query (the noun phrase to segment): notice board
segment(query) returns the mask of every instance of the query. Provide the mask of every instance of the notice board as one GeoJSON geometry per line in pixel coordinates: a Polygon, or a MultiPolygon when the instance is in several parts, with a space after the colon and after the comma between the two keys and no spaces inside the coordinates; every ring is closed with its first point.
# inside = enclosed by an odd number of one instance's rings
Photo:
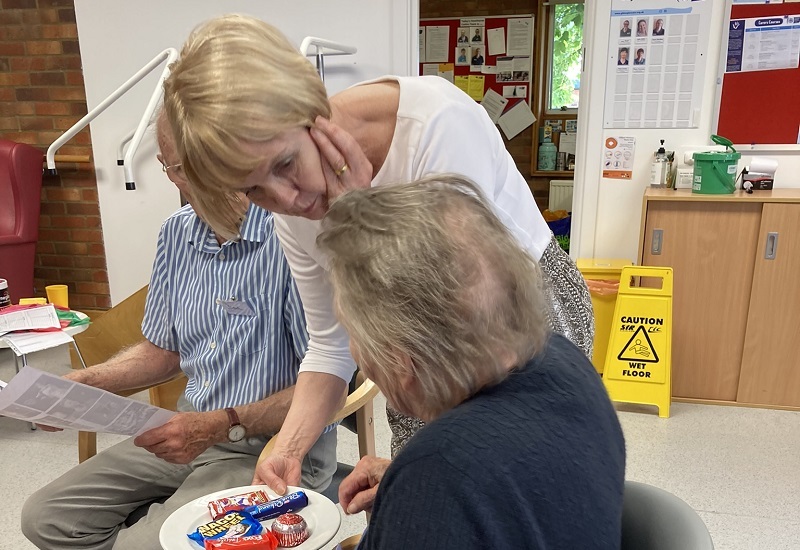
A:
{"type": "Polygon", "coordinates": [[[762,4],[743,4],[735,3],[731,6],[730,17],[725,21],[728,27],[722,47],[721,79],[721,92],[718,105],[717,133],[740,145],[800,144],[800,102],[796,99],[800,90],[800,67],[776,69],[769,68],[769,56],[761,56],[764,69],[760,70],[754,64],[753,56],[758,55],[754,47],[748,48],[745,25],[753,27],[755,23],[766,28],[772,24],[782,27],[785,34],[787,25],[794,28],[790,31],[800,38],[800,16],[800,3],[762,4]],[[745,70],[746,58],[750,56],[750,70],[745,70]],[[744,41],[743,48],[739,41],[744,41]]]}
{"type": "Polygon", "coordinates": [[[503,110],[507,112],[523,100],[530,103],[532,79],[533,40],[534,19],[532,15],[497,16],[424,19],[420,21],[420,75],[437,74],[453,82],[477,101],[481,100],[488,90],[492,90],[508,101],[503,110]]]}

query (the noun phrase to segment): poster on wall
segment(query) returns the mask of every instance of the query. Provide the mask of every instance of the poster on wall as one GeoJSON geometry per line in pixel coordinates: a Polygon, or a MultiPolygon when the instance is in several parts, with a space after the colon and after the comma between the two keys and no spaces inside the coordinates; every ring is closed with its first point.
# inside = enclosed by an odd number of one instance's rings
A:
{"type": "Polygon", "coordinates": [[[711,1],[688,2],[681,0],[612,0],[610,24],[604,117],[604,128],[682,128],[697,127],[704,90],[703,86],[706,70],[708,47],[708,30],[711,20],[711,1]]]}
{"type": "Polygon", "coordinates": [[[606,137],[604,144],[604,149],[602,178],[631,180],[632,176],[632,169],[635,150],[635,138],[623,136],[606,137]]]}
{"type": "Polygon", "coordinates": [[[800,13],[792,15],[784,15],[730,20],[729,27],[725,72],[744,72],[783,69],[798,69],[800,53],[800,13]]]}

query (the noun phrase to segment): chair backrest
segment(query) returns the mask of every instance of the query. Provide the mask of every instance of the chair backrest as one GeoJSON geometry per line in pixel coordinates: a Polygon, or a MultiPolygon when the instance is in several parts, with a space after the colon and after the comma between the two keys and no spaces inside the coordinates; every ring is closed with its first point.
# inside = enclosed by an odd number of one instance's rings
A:
{"type": "Polygon", "coordinates": [[[141,324],[143,319],[148,286],[141,289],[92,321],[91,325],[82,333],[75,335],[75,340],[87,365],[92,366],[105,362],[121,350],[140,342],[144,339],[141,330],[141,324]]]}
{"type": "Polygon", "coordinates": [[[673,494],[653,486],[632,481],[626,481],[623,507],[622,528],[622,550],[714,550],[713,542],[706,526],[700,517],[691,506],[673,494]]]}
{"type": "MultiPolygon", "coordinates": [[[[140,328],[143,321],[148,285],[141,289],[95,319],[85,331],[74,336],[76,345],[80,350],[87,367],[103,363],[123,349],[141,342],[144,338],[140,328]]],[[[175,410],[178,399],[185,388],[187,380],[183,374],[160,385],[148,388],[152,404],[166,409],[175,410]]],[[[79,432],[79,463],[96,454],[96,435],[91,432],[79,432]]],[[[81,363],[72,350],[72,367],[76,369],[83,368],[81,363]]],[[[141,388],[119,393],[123,395],[130,395],[146,388],[141,388]]]]}
{"type": "Polygon", "coordinates": [[[33,273],[39,221],[43,153],[32,146],[3,139],[0,139],[0,277],[8,280],[11,300],[15,303],[22,297],[33,297],[33,273]]]}
{"type": "MultiPolygon", "coordinates": [[[[352,414],[356,413],[356,432],[358,436],[359,450],[360,457],[375,454],[374,426],[372,402],[380,389],[372,381],[366,378],[359,371],[357,379],[357,387],[349,394],[343,407],[337,411],[329,421],[329,423],[338,422],[352,414]]],[[[271,453],[276,441],[277,435],[270,440],[262,451],[258,461],[262,461],[271,453]]]]}

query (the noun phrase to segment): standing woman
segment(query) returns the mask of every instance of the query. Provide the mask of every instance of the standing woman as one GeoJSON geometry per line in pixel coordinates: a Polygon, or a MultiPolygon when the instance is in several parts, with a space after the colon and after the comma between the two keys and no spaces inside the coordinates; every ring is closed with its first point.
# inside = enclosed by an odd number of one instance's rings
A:
{"type": "MultiPolygon", "coordinates": [[[[251,201],[275,213],[275,225],[302,298],[310,336],[309,349],[302,364],[293,402],[271,456],[259,465],[255,479],[280,492],[299,479],[299,460],[316,440],[327,421],[341,403],[354,368],[346,332],[336,319],[326,257],[315,245],[322,218],[333,200],[348,190],[418,179],[430,173],[460,173],[480,185],[499,218],[542,268],[552,308],[547,314],[552,326],[591,356],[594,326],[590,299],[586,285],[572,261],[558,246],[495,127],[483,108],[446,80],[436,77],[386,77],[356,85],[329,99],[313,66],[273,27],[249,16],[227,15],[208,21],[191,34],[165,83],[165,106],[185,172],[194,186],[197,208],[221,236],[235,237],[238,217],[226,199],[232,192],[244,192],[251,201]]],[[[392,454],[422,425],[421,421],[387,410],[393,433],[392,454]]]]}

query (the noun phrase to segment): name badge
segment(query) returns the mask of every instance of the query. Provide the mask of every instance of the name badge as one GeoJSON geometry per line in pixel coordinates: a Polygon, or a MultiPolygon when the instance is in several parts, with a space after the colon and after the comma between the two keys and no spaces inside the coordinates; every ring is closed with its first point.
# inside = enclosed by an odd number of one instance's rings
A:
{"type": "Polygon", "coordinates": [[[221,300],[220,304],[228,315],[248,316],[255,316],[256,314],[250,306],[246,302],[233,300],[221,300]]]}

